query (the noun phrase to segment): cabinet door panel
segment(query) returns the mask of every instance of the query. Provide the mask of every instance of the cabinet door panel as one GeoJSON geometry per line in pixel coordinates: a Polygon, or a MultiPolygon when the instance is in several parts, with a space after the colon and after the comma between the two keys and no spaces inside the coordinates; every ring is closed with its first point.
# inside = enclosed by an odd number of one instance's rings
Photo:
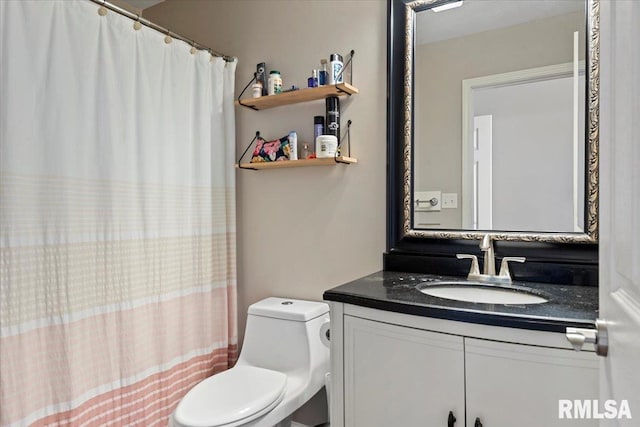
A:
{"type": "Polygon", "coordinates": [[[344,365],[345,427],[383,427],[398,426],[407,427],[446,426],[448,414],[451,410],[458,420],[454,426],[464,426],[464,368],[463,341],[461,337],[397,326],[349,316],[345,316],[344,365]]]}
{"type": "Polygon", "coordinates": [[[479,417],[484,427],[566,427],[577,426],[584,427],[598,427],[598,420],[576,419],[559,419],[559,400],[598,399],[598,360],[594,353],[577,352],[566,350],[504,343],[465,338],[466,395],[467,399],[467,427],[473,427],[475,419],[479,417]]]}

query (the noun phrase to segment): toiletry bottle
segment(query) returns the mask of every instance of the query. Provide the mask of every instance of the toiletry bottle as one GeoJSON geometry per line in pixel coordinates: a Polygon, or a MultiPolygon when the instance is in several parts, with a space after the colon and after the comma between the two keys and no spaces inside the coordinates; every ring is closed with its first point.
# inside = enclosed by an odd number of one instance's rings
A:
{"type": "Polygon", "coordinates": [[[318,82],[319,86],[324,86],[328,84],[327,60],[322,58],[320,67],[318,71],[318,82]]]}
{"type": "MultiPolygon", "coordinates": [[[[261,84],[261,96],[265,96],[268,94],[267,89],[266,62],[260,62],[262,63],[257,64],[256,71],[256,84],[261,84]]],[[[254,93],[254,98],[257,97],[254,93]]]]}
{"type": "Polygon", "coordinates": [[[300,153],[299,159],[304,160],[304,159],[308,159],[314,152],[313,146],[312,144],[304,143],[301,148],[300,153]]]}
{"type": "Polygon", "coordinates": [[[282,79],[279,71],[275,70],[271,70],[269,75],[268,84],[268,95],[273,95],[278,94],[282,92],[282,79]]]}
{"type": "Polygon", "coordinates": [[[343,78],[342,71],[343,67],[342,56],[338,54],[330,54],[329,75],[329,84],[335,84],[343,82],[343,78]]]}
{"type": "Polygon", "coordinates": [[[258,98],[262,96],[263,90],[262,84],[258,83],[256,83],[252,85],[252,97],[254,98],[258,98]]]}
{"type": "Polygon", "coordinates": [[[339,97],[334,96],[326,98],[326,108],[325,135],[335,135],[339,140],[340,136],[340,106],[339,97]]]}
{"type": "Polygon", "coordinates": [[[315,141],[317,137],[324,134],[324,129],[325,117],[323,116],[315,116],[314,119],[314,141],[315,141]]]}
{"type": "Polygon", "coordinates": [[[289,143],[290,147],[290,160],[298,160],[297,138],[297,134],[295,131],[291,131],[288,136],[289,143]]]}
{"type": "Polygon", "coordinates": [[[338,143],[338,138],[333,135],[320,135],[316,140],[316,154],[317,158],[325,158],[334,157],[336,154],[338,143]]]}
{"type": "Polygon", "coordinates": [[[313,88],[318,87],[318,82],[317,71],[318,70],[314,69],[312,71],[312,76],[308,78],[308,86],[309,88],[313,88]]]}

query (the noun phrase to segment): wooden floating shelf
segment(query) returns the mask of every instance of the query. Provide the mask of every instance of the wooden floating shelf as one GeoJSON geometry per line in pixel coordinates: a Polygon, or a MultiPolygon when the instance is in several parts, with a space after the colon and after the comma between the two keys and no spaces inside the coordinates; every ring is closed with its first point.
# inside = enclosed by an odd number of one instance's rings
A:
{"type": "Polygon", "coordinates": [[[264,96],[257,98],[248,98],[240,100],[240,102],[236,100],[235,104],[240,105],[259,110],[322,99],[331,96],[341,96],[357,94],[359,89],[347,83],[340,83],[335,85],[331,85],[314,88],[303,88],[296,90],[282,93],[274,95],[264,96]]]}
{"type": "Polygon", "coordinates": [[[322,158],[299,160],[291,160],[268,162],[245,163],[241,163],[240,168],[237,163],[234,167],[241,169],[258,169],[256,170],[267,169],[292,168],[297,167],[324,166],[328,166],[340,164],[354,164],[358,162],[356,158],[341,156],[334,158],[322,158]]]}

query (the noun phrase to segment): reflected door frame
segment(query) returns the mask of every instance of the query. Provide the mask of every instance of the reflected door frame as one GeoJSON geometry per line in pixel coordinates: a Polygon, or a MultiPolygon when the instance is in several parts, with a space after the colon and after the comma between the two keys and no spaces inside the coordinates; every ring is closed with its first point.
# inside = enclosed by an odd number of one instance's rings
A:
{"type": "MultiPolygon", "coordinates": [[[[473,225],[476,218],[476,209],[478,205],[475,201],[476,187],[475,171],[476,159],[474,144],[475,139],[474,90],[512,84],[518,84],[555,79],[572,76],[575,71],[573,62],[560,64],[486,76],[462,80],[462,195],[461,199],[463,228],[473,229],[473,225]],[[475,203],[464,203],[468,200],[473,200],[475,203]]],[[[580,61],[579,66],[580,70],[584,70],[584,61],[580,61]]]]}
{"type": "Polygon", "coordinates": [[[474,116],[473,163],[473,199],[465,198],[465,194],[463,190],[463,200],[473,200],[473,216],[470,224],[465,220],[468,218],[463,217],[463,228],[479,230],[488,230],[493,229],[493,193],[492,136],[492,115],[474,116]]]}

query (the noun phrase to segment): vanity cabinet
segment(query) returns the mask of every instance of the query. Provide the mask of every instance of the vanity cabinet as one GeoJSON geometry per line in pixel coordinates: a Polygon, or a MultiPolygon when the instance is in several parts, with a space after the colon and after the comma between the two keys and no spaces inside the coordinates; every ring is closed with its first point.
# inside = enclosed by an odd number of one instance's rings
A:
{"type": "Polygon", "coordinates": [[[344,426],[445,426],[450,410],[458,420],[464,420],[464,372],[462,368],[464,361],[463,337],[413,329],[347,316],[345,320],[344,397],[344,426]]]}
{"type": "Polygon", "coordinates": [[[598,360],[593,352],[576,352],[563,342],[564,334],[521,330],[412,316],[332,302],[332,374],[331,427],[408,427],[431,426],[476,427],[476,418],[485,427],[535,427],[598,426],[598,420],[559,419],[559,399],[580,400],[598,398],[598,360]],[[457,420],[454,424],[449,422],[450,411],[457,420]]]}
{"type": "Polygon", "coordinates": [[[594,353],[579,353],[569,349],[561,349],[491,341],[465,337],[465,386],[467,418],[467,427],[473,427],[477,417],[484,427],[514,426],[525,427],[550,427],[575,426],[598,427],[598,420],[580,420],[559,419],[559,399],[581,400],[586,399],[592,400],[598,398],[598,360],[594,353]]]}

